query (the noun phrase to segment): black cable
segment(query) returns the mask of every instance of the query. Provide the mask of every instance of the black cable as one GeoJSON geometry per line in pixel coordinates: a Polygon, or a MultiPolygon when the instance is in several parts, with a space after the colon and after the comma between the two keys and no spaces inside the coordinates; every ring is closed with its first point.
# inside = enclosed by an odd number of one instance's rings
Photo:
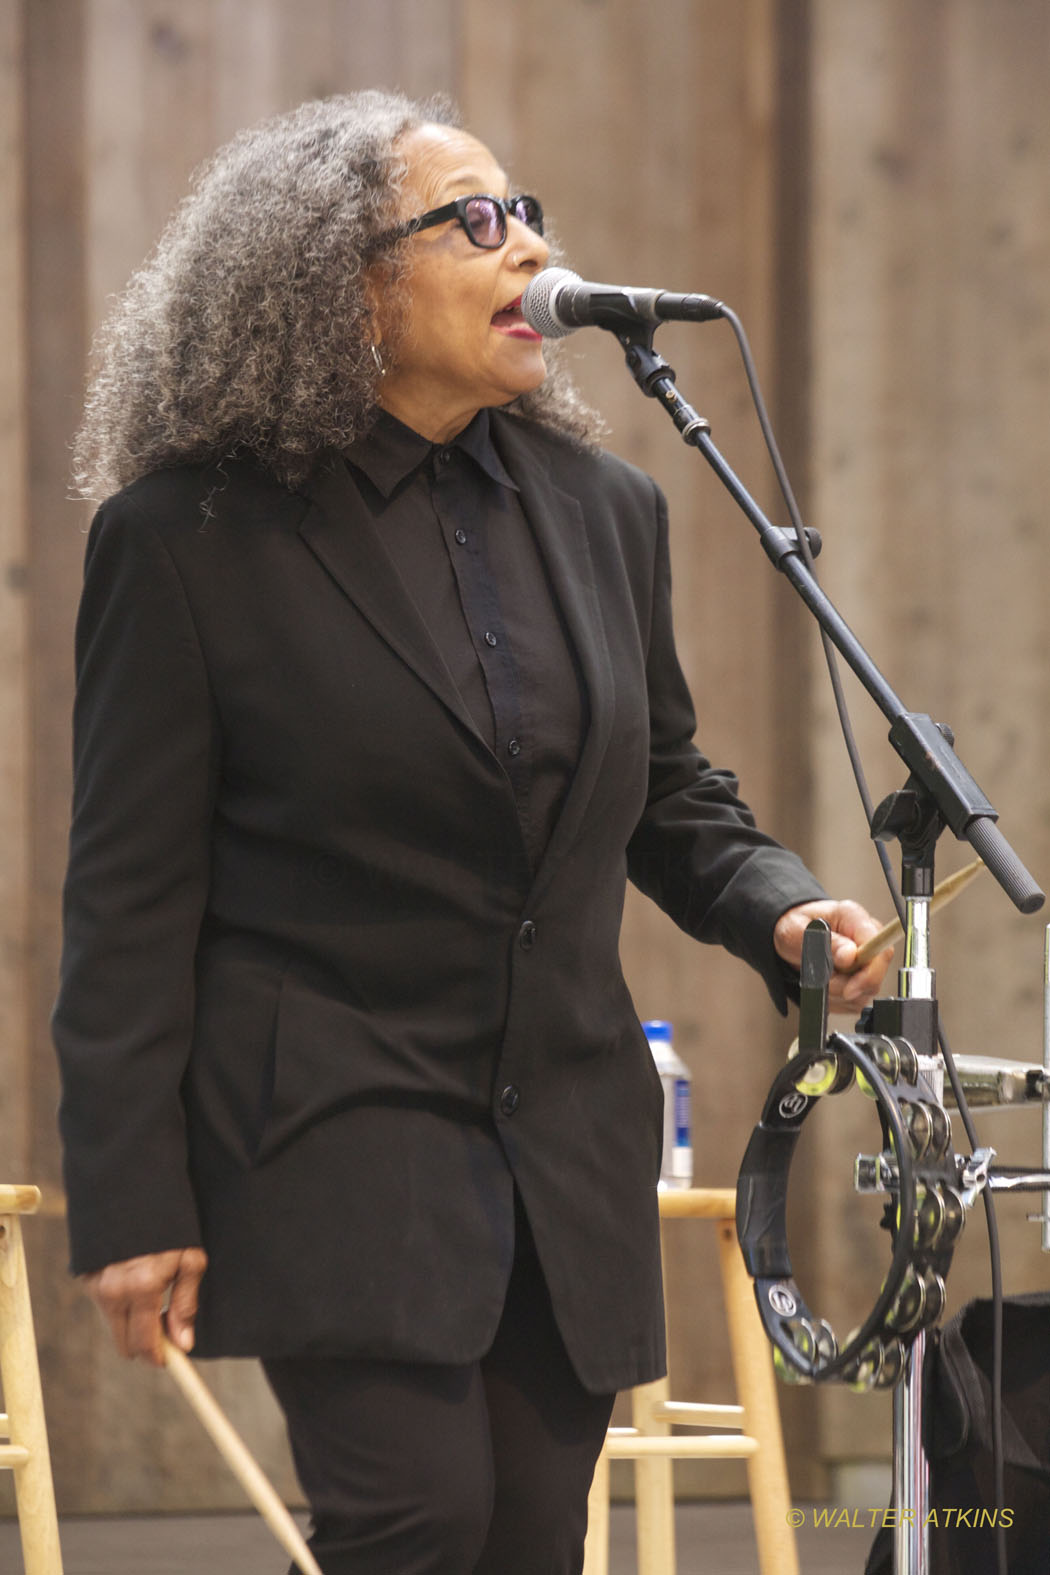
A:
{"type": "MultiPolygon", "coordinates": [[[[1007,1575],[1004,1517],[1005,1500],[1002,1399],[1003,1303],[1000,1243],[996,1212],[988,1186],[982,1190],[990,1257],[993,1338],[991,1387],[993,1468],[996,1502],[997,1575],[1007,1575]]],[[[764,441],[797,539],[800,554],[815,582],[817,578],[814,560],[797,503],[772,427],[746,333],[736,312],[724,305],[722,314],[734,331],[764,441]]],[[[837,653],[823,628],[820,633],[840,725],[855,780],[869,827],[873,816],[873,807],[842,685],[837,653]]],[[[939,1026],[938,1039],[946,1071],[972,1152],[980,1145],[944,1028],[939,1026]]],[[[886,847],[876,840],[875,845],[886,883],[902,925],[906,922],[905,907],[886,847]]]]}

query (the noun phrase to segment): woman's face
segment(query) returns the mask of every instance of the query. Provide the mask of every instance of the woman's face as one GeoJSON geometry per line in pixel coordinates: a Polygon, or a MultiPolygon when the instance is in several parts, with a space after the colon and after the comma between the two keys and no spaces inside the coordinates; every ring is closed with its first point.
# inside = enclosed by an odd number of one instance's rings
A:
{"type": "MultiPolygon", "coordinates": [[[[519,309],[520,297],[532,277],[547,262],[548,248],[542,237],[508,214],[506,242],[497,250],[475,247],[456,218],[419,232],[406,243],[410,250],[407,311],[401,319],[396,356],[380,386],[379,401],[384,408],[433,442],[446,441],[465,427],[481,407],[504,404],[541,384],[545,375],[541,338],[524,322],[519,309]]],[[[488,194],[504,198],[511,195],[506,176],[488,149],[465,131],[440,125],[426,125],[404,135],[399,150],[410,164],[399,215],[406,221],[465,195],[488,194]]],[[[384,330],[381,300],[376,313],[379,338],[384,330]]]]}

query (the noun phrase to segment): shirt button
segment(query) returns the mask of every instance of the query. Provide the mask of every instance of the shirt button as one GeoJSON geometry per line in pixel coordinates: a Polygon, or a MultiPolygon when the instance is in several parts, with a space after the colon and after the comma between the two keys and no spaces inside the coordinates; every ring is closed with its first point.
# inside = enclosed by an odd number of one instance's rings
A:
{"type": "Polygon", "coordinates": [[[461,529],[457,529],[455,532],[455,539],[458,544],[463,545],[467,543],[467,533],[461,529]]]}
{"type": "Polygon", "coordinates": [[[516,1085],[510,1084],[503,1089],[499,1098],[499,1107],[503,1115],[510,1117],[516,1112],[520,1102],[520,1092],[516,1085]]]}
{"type": "Polygon", "coordinates": [[[537,937],[536,924],[532,921],[525,921],[519,929],[518,938],[519,945],[523,949],[530,949],[535,945],[537,937]]]}
{"type": "Polygon", "coordinates": [[[437,456],[438,462],[444,466],[450,463],[452,455],[452,450],[446,447],[439,450],[437,456]]]}
{"type": "Polygon", "coordinates": [[[491,647],[495,647],[498,642],[496,634],[490,631],[487,631],[484,636],[485,642],[491,647]]]}
{"type": "Polygon", "coordinates": [[[513,757],[519,756],[522,746],[518,739],[514,738],[507,743],[507,752],[513,757]]]}

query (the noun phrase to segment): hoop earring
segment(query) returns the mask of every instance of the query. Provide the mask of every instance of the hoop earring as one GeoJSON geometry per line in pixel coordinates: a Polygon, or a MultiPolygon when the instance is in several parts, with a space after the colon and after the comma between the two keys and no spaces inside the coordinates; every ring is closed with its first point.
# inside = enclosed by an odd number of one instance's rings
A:
{"type": "Polygon", "coordinates": [[[380,377],[386,376],[386,370],[379,347],[373,342],[370,346],[371,354],[377,372],[380,377]]]}

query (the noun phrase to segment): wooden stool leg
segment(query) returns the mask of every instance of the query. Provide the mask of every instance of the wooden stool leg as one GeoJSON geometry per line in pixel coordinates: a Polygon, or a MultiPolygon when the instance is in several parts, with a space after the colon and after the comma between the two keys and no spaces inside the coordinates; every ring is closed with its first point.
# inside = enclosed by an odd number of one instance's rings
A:
{"type": "MultiPolygon", "coordinates": [[[[635,1461],[636,1532],[639,1575],[675,1575],[676,1562],[674,1510],[673,1463],[672,1458],[640,1458],[635,1461]]],[[[632,1390],[632,1424],[642,1434],[668,1435],[672,1429],[666,1422],[652,1420],[652,1407],[670,1399],[670,1381],[664,1378],[632,1390]]]]}
{"type": "Polygon", "coordinates": [[[748,1461],[748,1477],[761,1575],[798,1575],[799,1569],[794,1533],[786,1521],[791,1502],[770,1347],[755,1304],[753,1287],[738,1246],[734,1223],[728,1220],[719,1223],[719,1249],[735,1382],[739,1401],[744,1409],[745,1431],[758,1440],[759,1449],[748,1461]]]}
{"type": "Polygon", "coordinates": [[[42,1396],[20,1222],[17,1214],[0,1215],[0,1379],[9,1420],[11,1445],[28,1450],[28,1460],[14,1467],[15,1490],[26,1575],[62,1575],[62,1563],[42,1396]]]}
{"type": "Polygon", "coordinates": [[[582,1575],[608,1575],[609,1545],[609,1505],[610,1471],[608,1452],[603,1448],[597,1461],[588,1500],[588,1523],[582,1575]]]}

